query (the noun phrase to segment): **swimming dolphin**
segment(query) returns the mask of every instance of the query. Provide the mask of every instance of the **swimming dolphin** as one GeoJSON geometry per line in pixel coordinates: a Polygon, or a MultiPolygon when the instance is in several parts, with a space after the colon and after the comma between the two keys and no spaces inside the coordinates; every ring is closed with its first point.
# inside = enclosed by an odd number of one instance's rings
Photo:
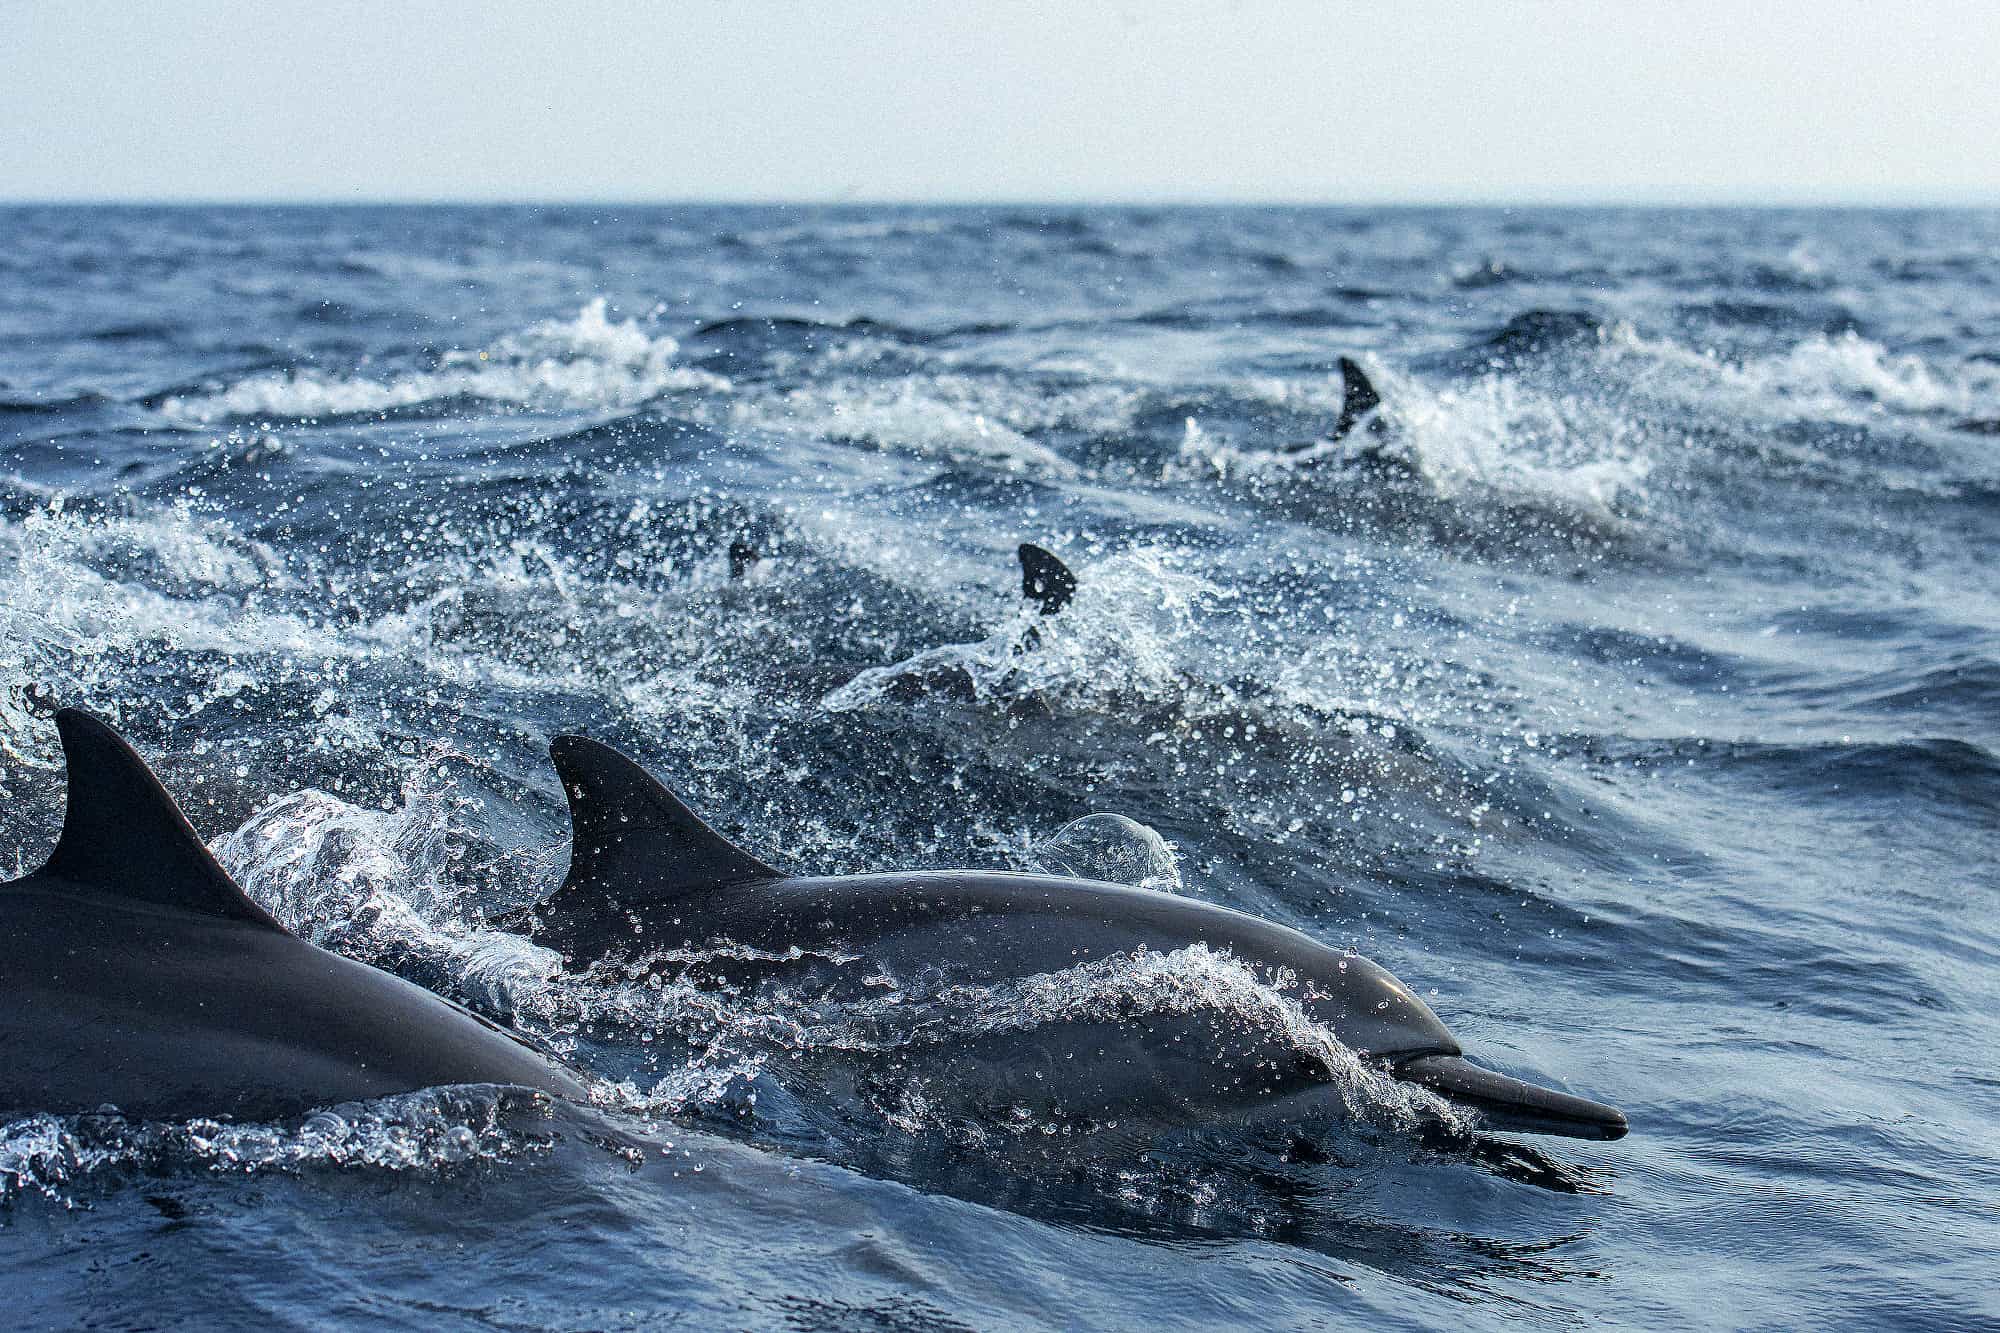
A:
{"type": "Polygon", "coordinates": [[[1017,549],[1017,557],[1022,569],[1022,598],[1035,602],[1044,616],[1059,613],[1069,605],[1078,588],[1076,577],[1056,555],[1042,547],[1031,543],[1022,543],[1017,549]]]}
{"type": "MultiPolygon", "coordinates": [[[[960,661],[950,659],[948,650],[933,649],[910,661],[874,668],[806,666],[782,667],[771,674],[774,681],[795,691],[824,697],[870,672],[885,678],[882,688],[885,697],[903,704],[929,699],[971,701],[980,694],[973,676],[960,661]]],[[[1036,607],[1043,618],[1059,615],[1069,606],[1078,589],[1078,579],[1056,555],[1037,544],[1021,543],[1016,550],[1021,573],[1020,594],[1024,601],[1036,607]]],[[[1015,658],[1034,651],[1043,644],[1041,631],[1033,623],[1017,630],[1008,652],[1015,658]]],[[[1046,712],[1046,705],[1035,705],[1029,711],[1046,712]]]]}
{"type": "Polygon", "coordinates": [[[116,1111],[140,1119],[222,1118],[283,1119],[319,1107],[449,1084],[517,1085],[585,1101],[585,1087],[548,1057],[498,1026],[395,976],[314,947],[291,934],[241,890],[217,863],[144,762],[115,731],[86,712],[65,708],[56,714],[68,770],[67,808],[59,841],[43,869],[0,886],[0,1117],[116,1111]]]}
{"type": "MultiPolygon", "coordinates": [[[[1082,879],[973,870],[794,878],[726,840],[638,765],[611,747],[577,736],[561,736],[550,747],[574,820],[570,866],[560,889],[533,913],[538,937],[574,960],[622,957],[728,985],[756,984],[738,962],[839,971],[879,996],[884,981],[937,994],[990,995],[1007,988],[1060,1001],[1063,977],[1197,946],[1247,965],[1267,980],[1286,977],[1308,1017],[1331,1028],[1345,1047],[1400,1079],[1423,1085],[1507,1128],[1597,1139],[1622,1137],[1627,1119],[1610,1106],[1524,1082],[1473,1064],[1429,1006],[1375,963],[1248,914],[1172,894],[1082,879]]],[[[994,1084],[1006,1105],[1109,1116],[1168,1104],[1188,1115],[1324,1092],[1331,1068],[1281,1033],[1200,1005],[1058,1014],[1046,1022],[951,1034],[934,1088],[994,1084]]]]}
{"type": "Polygon", "coordinates": [[[1360,365],[1350,357],[1340,356],[1337,361],[1343,380],[1343,403],[1335,426],[1329,438],[1337,442],[1345,439],[1358,428],[1380,435],[1387,428],[1380,410],[1382,400],[1360,365]]]}
{"type": "Polygon", "coordinates": [[[1282,446],[1282,453],[1308,457],[1315,463],[1329,462],[1368,466],[1396,462],[1387,448],[1392,438],[1392,424],[1381,397],[1361,366],[1352,357],[1342,356],[1336,360],[1342,377],[1342,405],[1332,429],[1323,437],[1282,446]],[[1329,451],[1327,445],[1345,444],[1343,451],[1329,451]]]}

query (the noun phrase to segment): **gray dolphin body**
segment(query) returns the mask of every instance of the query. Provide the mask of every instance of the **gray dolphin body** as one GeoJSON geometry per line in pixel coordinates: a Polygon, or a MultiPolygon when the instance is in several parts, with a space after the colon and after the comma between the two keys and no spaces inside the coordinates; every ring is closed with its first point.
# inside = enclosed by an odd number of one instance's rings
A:
{"type": "Polygon", "coordinates": [[[285,1118],[314,1108],[444,1085],[514,1084],[581,1101],[587,1092],[568,1072],[503,1029],[406,981],[300,941],[247,897],[213,858],[144,762],[112,729],[85,713],[66,709],[57,715],[68,766],[68,808],[58,845],[42,870],[0,886],[0,1117],[93,1112],[109,1107],[136,1118],[285,1118]]]}
{"type": "Polygon", "coordinates": [[[1489,1071],[1464,1059],[1458,1042],[1425,1003],[1381,967],[1284,927],[1198,900],[1115,884],[1059,877],[964,870],[829,877],[791,877],[726,841],[634,762],[609,747],[580,737],[559,737],[551,747],[575,823],[570,868],[564,884],[535,914],[540,938],[575,959],[640,958],[724,985],[754,984],[756,962],[847,974],[859,995],[884,983],[1001,1010],[998,1022],[950,1030],[901,1070],[933,1090],[988,1089],[991,1104],[1110,1117],[1154,1113],[1199,1116],[1322,1096],[1335,1074],[1324,1053],[1306,1049],[1274,1014],[1230,1013],[1226,1004],[1119,1001],[1134,973],[1115,973],[1094,1002],[1077,1006],[1064,980],[1201,945],[1268,980],[1283,978],[1301,1011],[1364,1060],[1481,1112],[1499,1127],[1599,1139],[1620,1138],[1628,1123],[1615,1108],[1489,1071]]]}

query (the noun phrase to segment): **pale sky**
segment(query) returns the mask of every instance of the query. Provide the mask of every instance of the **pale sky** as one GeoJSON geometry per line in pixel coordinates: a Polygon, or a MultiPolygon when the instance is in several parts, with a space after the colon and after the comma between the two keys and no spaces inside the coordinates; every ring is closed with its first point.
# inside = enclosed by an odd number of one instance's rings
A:
{"type": "Polygon", "coordinates": [[[2000,5],[1973,1],[1733,0],[1380,0],[1376,3],[1073,3],[703,0],[699,3],[478,3],[0,0],[0,199],[641,200],[2000,203],[2000,5]]]}

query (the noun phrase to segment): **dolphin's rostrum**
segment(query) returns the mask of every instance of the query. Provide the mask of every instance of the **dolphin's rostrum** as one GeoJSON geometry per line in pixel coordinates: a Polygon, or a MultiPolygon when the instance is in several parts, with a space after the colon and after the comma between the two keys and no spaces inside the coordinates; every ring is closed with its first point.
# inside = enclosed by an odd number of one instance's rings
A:
{"type": "MultiPolygon", "coordinates": [[[[600,742],[564,735],[550,747],[575,823],[570,869],[559,890],[535,914],[542,940],[578,960],[650,951],[673,967],[699,956],[850,958],[880,977],[909,981],[926,978],[984,992],[1138,957],[1203,946],[1265,975],[1290,977],[1307,1015],[1365,1061],[1482,1113],[1499,1128],[1613,1140],[1627,1132],[1625,1116],[1610,1106],[1517,1080],[1466,1061],[1456,1040],[1424,1002],[1378,965],[1257,917],[1178,895],[1083,879],[969,870],[817,877],[788,875],[720,836],[635,762],[600,742]]],[[[952,1040],[950,1050],[925,1062],[936,1082],[1005,1084],[1007,1103],[1116,1116],[1163,1109],[1195,1117],[1303,1098],[1327,1080],[1328,1068],[1282,1036],[1207,1014],[1088,1014],[952,1040]]]]}
{"type": "Polygon", "coordinates": [[[281,1119],[320,1107],[447,1085],[518,1085],[581,1101],[588,1093],[574,1077],[516,1036],[406,981],[300,941],[246,895],[217,863],[141,758],[108,725],[77,709],[63,709],[56,717],[68,765],[67,810],[58,844],[42,870],[0,886],[0,1118],[113,1110],[141,1120],[222,1117],[281,1119]]]}

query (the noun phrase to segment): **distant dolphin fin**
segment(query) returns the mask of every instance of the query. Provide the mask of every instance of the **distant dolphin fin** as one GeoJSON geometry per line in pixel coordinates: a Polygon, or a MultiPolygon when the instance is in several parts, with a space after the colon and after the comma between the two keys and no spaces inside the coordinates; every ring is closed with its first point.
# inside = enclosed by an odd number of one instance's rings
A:
{"type": "Polygon", "coordinates": [[[572,816],[573,836],[569,874],[546,906],[557,914],[578,903],[623,905],[674,898],[717,885],[785,878],[784,874],[738,847],[711,828],[663,784],[615,748],[579,736],[565,735],[554,739],[549,750],[562,782],[572,816]]]}
{"type": "Polygon", "coordinates": [[[731,579],[741,579],[761,558],[761,552],[745,538],[739,537],[731,541],[728,550],[729,575],[731,579]]]}
{"type": "Polygon", "coordinates": [[[148,766],[118,733],[95,716],[72,707],[55,714],[67,764],[67,805],[61,837],[41,873],[74,886],[126,899],[254,924],[282,932],[284,928],[240,888],[216,861],[148,766]]]}
{"type": "Polygon", "coordinates": [[[1022,596],[1038,604],[1043,615],[1059,613],[1070,603],[1078,587],[1076,577],[1059,558],[1042,547],[1029,543],[1019,545],[1018,555],[1022,570],[1022,596]]]}
{"type": "Polygon", "coordinates": [[[1343,439],[1381,407],[1380,396],[1358,363],[1348,356],[1341,356],[1337,362],[1343,378],[1343,401],[1339,417],[1330,438],[1335,441],[1343,439]]]}

